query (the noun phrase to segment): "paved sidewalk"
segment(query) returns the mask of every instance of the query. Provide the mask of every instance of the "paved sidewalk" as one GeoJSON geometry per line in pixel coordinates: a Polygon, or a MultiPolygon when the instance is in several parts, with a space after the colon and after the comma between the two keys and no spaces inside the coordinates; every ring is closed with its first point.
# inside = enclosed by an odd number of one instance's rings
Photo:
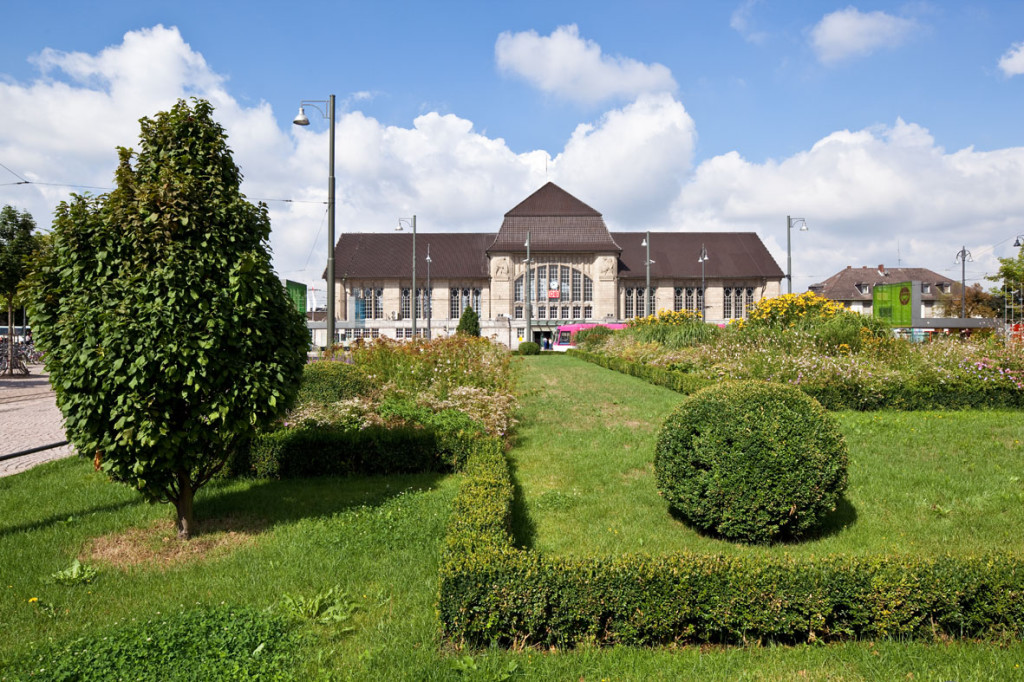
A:
{"type": "MultiPolygon", "coordinates": [[[[30,365],[31,374],[27,376],[0,376],[0,455],[67,440],[62,425],[62,417],[56,406],[54,394],[42,365],[30,365]]],[[[0,477],[19,473],[43,462],[69,456],[74,452],[70,444],[66,446],[0,462],[0,477]]]]}

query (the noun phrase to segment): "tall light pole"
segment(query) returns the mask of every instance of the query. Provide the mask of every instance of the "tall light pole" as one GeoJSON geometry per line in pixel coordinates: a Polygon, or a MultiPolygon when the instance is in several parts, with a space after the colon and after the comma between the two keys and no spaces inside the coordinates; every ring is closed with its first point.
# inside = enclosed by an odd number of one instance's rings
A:
{"type": "Polygon", "coordinates": [[[960,262],[962,269],[962,289],[961,293],[962,303],[962,309],[961,318],[966,318],[966,296],[965,273],[965,266],[967,261],[973,261],[971,253],[963,245],[961,249],[955,256],[955,262],[960,262]]]}
{"type": "Polygon", "coordinates": [[[328,100],[304,100],[300,102],[299,112],[293,121],[294,125],[308,126],[310,122],[304,111],[304,106],[311,106],[329,120],[329,172],[328,195],[328,218],[327,287],[327,348],[330,349],[335,343],[335,231],[335,94],[330,94],[328,100]],[[326,104],[326,113],[320,109],[319,104],[326,104]]]}
{"type": "Polygon", "coordinates": [[[640,245],[646,247],[646,256],[645,260],[646,274],[645,307],[645,311],[646,315],[650,315],[654,314],[652,307],[651,285],[650,278],[650,266],[655,262],[650,259],[650,234],[648,230],[645,236],[645,238],[640,245]]]}
{"type": "Polygon", "coordinates": [[[797,223],[801,223],[800,231],[807,231],[808,227],[805,218],[792,218],[787,215],[787,293],[792,293],[792,273],[791,250],[791,233],[793,225],[797,223]]]}
{"type": "Polygon", "coordinates": [[[525,261],[526,266],[525,279],[525,301],[526,331],[526,341],[532,341],[532,330],[531,319],[532,315],[531,302],[531,291],[530,248],[531,234],[528,230],[525,244],[526,250],[526,257],[525,261]]]}
{"type": "Polygon", "coordinates": [[[702,274],[700,296],[701,305],[700,306],[702,322],[706,321],[706,317],[705,274],[705,264],[708,259],[708,255],[704,244],[702,242],[702,245],[698,261],[701,265],[702,274]]]}
{"type": "Polygon", "coordinates": [[[430,245],[428,241],[427,248],[427,252],[425,260],[427,268],[426,289],[426,297],[425,301],[426,315],[426,338],[429,342],[431,338],[432,306],[432,294],[430,274],[430,268],[432,260],[430,256],[430,245]]]}
{"type": "Polygon", "coordinates": [[[407,219],[399,218],[398,226],[395,228],[397,232],[403,230],[403,222],[407,222],[411,223],[412,235],[412,271],[411,276],[412,280],[411,297],[412,338],[416,339],[416,320],[417,316],[416,293],[416,217],[414,214],[411,219],[407,219]]]}

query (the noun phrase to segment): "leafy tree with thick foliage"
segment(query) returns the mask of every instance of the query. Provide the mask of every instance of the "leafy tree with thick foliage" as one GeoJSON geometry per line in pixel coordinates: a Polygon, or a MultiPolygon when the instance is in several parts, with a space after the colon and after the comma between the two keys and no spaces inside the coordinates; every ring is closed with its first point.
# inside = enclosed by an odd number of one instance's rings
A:
{"type": "Polygon", "coordinates": [[[304,324],[271,267],[267,243],[271,227],[265,204],[250,204],[239,191],[242,176],[231,155],[223,128],[212,119],[212,106],[203,100],[179,101],[168,111],[141,120],[140,151],[120,148],[115,191],[98,197],[75,196],[56,209],[53,249],[33,279],[31,312],[37,341],[43,350],[70,441],[113,479],[135,487],[150,501],[175,504],[179,538],[188,539],[194,532],[193,494],[219,471],[230,456],[246,446],[255,430],[277,418],[292,402],[299,387],[308,339],[304,324]]]}
{"type": "Polygon", "coordinates": [[[7,347],[8,356],[7,373],[13,375],[14,335],[14,309],[19,286],[28,274],[31,260],[38,247],[38,238],[33,232],[37,226],[28,212],[19,212],[10,206],[4,206],[0,211],[0,297],[6,304],[9,337],[7,347]]]}
{"type": "Polygon", "coordinates": [[[471,306],[467,306],[464,310],[460,318],[456,333],[459,334],[479,337],[481,332],[480,328],[479,317],[475,311],[471,306]]]}

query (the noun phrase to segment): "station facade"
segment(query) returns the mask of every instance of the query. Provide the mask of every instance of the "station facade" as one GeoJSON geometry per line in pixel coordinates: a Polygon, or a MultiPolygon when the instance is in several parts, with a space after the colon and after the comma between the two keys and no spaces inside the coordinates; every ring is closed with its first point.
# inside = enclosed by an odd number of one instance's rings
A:
{"type": "Polygon", "coordinates": [[[335,300],[337,341],[384,336],[401,339],[412,337],[414,313],[417,336],[453,335],[465,307],[472,307],[480,317],[481,333],[515,348],[527,332],[526,315],[534,341],[551,338],[559,325],[583,322],[621,322],[663,310],[704,311],[706,321],[719,324],[745,317],[759,299],[778,296],[783,273],[755,233],[687,232],[610,232],[601,213],[549,182],[506,213],[497,232],[479,233],[419,232],[416,236],[416,281],[412,281],[413,235],[409,233],[343,233],[335,246],[335,300]]]}

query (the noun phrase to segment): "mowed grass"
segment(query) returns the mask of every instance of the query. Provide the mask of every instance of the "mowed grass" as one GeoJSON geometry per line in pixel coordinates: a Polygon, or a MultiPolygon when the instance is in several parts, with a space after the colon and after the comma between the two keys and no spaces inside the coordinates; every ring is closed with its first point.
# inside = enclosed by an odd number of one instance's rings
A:
{"type": "Polygon", "coordinates": [[[1024,548],[1024,420],[1019,413],[1006,411],[837,413],[850,453],[848,492],[820,535],[808,541],[767,547],[736,544],[705,536],[672,515],[657,492],[653,467],[654,445],[663,420],[683,398],[680,394],[575,359],[544,355],[527,361],[522,383],[537,400],[525,400],[520,437],[512,456],[520,495],[516,532],[522,544],[551,555],[591,556],[635,552],[657,554],[682,550],[720,554],[817,556],[833,553],[861,554],[904,553],[920,555],[961,554],[1024,548]]]}
{"type": "MultiPolygon", "coordinates": [[[[117,622],[156,619],[198,602],[264,608],[279,605],[284,593],[309,597],[337,584],[361,605],[347,633],[333,625],[299,625],[305,642],[292,653],[299,679],[320,680],[690,680],[727,681],[738,680],[1005,680],[1024,679],[1022,643],[914,642],[876,641],[823,646],[682,647],[674,649],[588,648],[572,651],[463,651],[439,640],[436,612],[438,558],[459,477],[415,476],[256,482],[218,482],[200,493],[196,509],[200,519],[235,519],[238,523],[217,526],[255,531],[245,541],[213,550],[204,557],[169,564],[145,563],[126,569],[96,563],[101,572],[91,585],[64,586],[49,583],[50,574],[65,568],[97,538],[170,523],[170,508],[144,504],[136,493],[93,472],[90,462],[69,458],[0,481],[0,667],[0,680],[17,672],[15,661],[48,644],[103,631],[117,622]],[[53,607],[52,619],[28,601],[34,596],[53,607]]],[[[539,412],[572,411],[572,402],[594,404],[581,398],[533,390],[524,397],[524,436],[514,455],[529,447],[531,438],[549,442],[564,436],[580,417],[538,432],[530,422],[539,412]]],[[[564,368],[572,379],[591,366],[562,358],[544,358],[527,361],[524,385],[539,386],[539,377],[564,368]]],[[[660,391],[635,381],[644,413],[655,409],[650,396],[660,391]]],[[[187,679],[187,671],[169,670],[162,680],[187,679]]],[[[607,409],[627,412],[633,408],[623,402],[607,409]]],[[[576,523],[588,528],[588,519],[580,515],[576,523]]],[[[640,427],[625,425],[625,432],[641,432],[640,427]]],[[[119,670],[124,679],[132,679],[131,671],[119,670]]]]}

